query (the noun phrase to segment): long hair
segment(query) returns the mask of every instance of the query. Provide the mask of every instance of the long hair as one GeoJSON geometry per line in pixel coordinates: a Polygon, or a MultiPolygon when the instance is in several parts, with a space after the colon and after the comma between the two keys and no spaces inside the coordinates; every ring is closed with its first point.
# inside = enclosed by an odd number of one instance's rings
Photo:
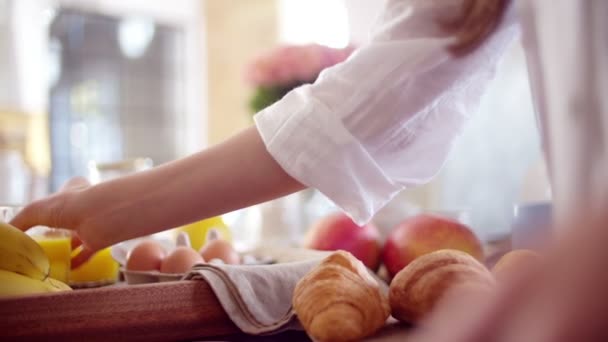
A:
{"type": "Polygon", "coordinates": [[[459,56],[464,55],[476,49],[486,38],[492,34],[499,25],[508,7],[512,0],[464,0],[462,15],[459,19],[449,23],[444,23],[449,32],[453,32],[453,36],[456,38],[456,42],[450,47],[450,51],[455,55],[459,56]]]}

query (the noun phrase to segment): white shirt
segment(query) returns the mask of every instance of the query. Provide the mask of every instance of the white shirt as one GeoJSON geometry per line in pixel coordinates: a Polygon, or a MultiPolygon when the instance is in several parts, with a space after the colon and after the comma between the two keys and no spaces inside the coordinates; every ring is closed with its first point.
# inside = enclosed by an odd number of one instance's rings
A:
{"type": "Polygon", "coordinates": [[[608,157],[603,142],[608,139],[608,101],[604,95],[608,84],[608,69],[605,62],[608,51],[605,37],[608,32],[608,1],[550,0],[520,0],[517,15],[512,7],[497,32],[476,51],[463,58],[452,57],[445,49],[452,39],[441,35],[436,18],[458,13],[461,0],[389,0],[371,41],[344,63],[325,71],[315,84],[297,89],[280,101],[256,116],[256,124],[270,152],[288,173],[306,185],[317,188],[359,222],[365,222],[400,190],[429,181],[439,170],[466,117],[474,113],[485,86],[492,77],[495,65],[521,26],[533,93],[539,118],[556,204],[576,212],[591,197],[604,206],[608,157]]]}
{"type": "Polygon", "coordinates": [[[462,0],[389,0],[380,21],[369,43],[363,46],[345,62],[323,72],[315,84],[301,87],[293,91],[280,101],[255,116],[256,125],[270,153],[291,176],[306,185],[319,190],[360,223],[366,222],[395,195],[404,189],[427,182],[439,171],[466,118],[474,113],[485,88],[493,76],[496,65],[505,50],[517,35],[518,27],[512,8],[499,28],[479,49],[464,57],[453,57],[447,49],[453,38],[445,34],[438,25],[438,18],[448,18],[461,12],[462,0]]]}

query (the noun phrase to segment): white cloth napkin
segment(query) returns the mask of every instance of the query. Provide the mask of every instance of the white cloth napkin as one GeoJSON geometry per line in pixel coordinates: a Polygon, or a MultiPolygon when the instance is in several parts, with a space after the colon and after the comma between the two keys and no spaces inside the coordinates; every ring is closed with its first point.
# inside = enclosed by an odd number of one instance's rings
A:
{"type": "Polygon", "coordinates": [[[185,278],[189,280],[202,279],[208,282],[219,300],[223,308],[232,320],[243,332],[253,335],[273,334],[292,329],[302,329],[296,318],[291,305],[293,292],[297,282],[323,259],[317,258],[312,260],[265,265],[224,265],[204,264],[195,266],[185,278]]]}

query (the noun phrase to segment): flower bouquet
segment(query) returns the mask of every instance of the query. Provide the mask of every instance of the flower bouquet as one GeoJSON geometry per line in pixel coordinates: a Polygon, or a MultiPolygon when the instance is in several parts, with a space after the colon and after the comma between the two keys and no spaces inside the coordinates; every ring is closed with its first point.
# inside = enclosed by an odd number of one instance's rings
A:
{"type": "Polygon", "coordinates": [[[332,48],[317,44],[310,44],[306,45],[283,45],[255,57],[246,68],[246,82],[256,89],[248,105],[254,114],[278,101],[291,90],[304,84],[313,83],[324,68],[330,67],[347,59],[354,50],[351,46],[341,49],[332,48]]]}

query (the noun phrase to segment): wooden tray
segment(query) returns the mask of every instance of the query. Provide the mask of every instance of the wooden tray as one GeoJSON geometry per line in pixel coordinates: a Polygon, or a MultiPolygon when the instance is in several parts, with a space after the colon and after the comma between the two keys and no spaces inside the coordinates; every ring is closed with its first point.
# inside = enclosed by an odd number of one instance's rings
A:
{"type": "Polygon", "coordinates": [[[68,292],[0,300],[0,340],[23,340],[100,341],[118,340],[141,341],[165,341],[188,340],[235,334],[240,332],[224,311],[209,285],[203,281],[180,281],[152,284],[123,286],[119,285],[105,288],[79,290],[68,292]]]}
{"type": "MultiPolygon", "coordinates": [[[[76,290],[71,292],[24,297],[12,299],[0,299],[0,341],[9,340],[33,340],[46,341],[50,340],[73,341],[164,341],[187,340],[207,340],[214,337],[230,336],[229,340],[250,340],[254,337],[245,335],[236,327],[222,308],[217,298],[207,283],[201,281],[177,281],[135,285],[124,284],[101,288],[76,290]]],[[[330,253],[288,247],[263,246],[248,252],[260,257],[269,257],[279,263],[299,261],[324,257],[330,253]]],[[[293,340],[296,335],[305,339],[305,334],[292,333],[284,337],[260,337],[254,340],[293,340]]]]}

